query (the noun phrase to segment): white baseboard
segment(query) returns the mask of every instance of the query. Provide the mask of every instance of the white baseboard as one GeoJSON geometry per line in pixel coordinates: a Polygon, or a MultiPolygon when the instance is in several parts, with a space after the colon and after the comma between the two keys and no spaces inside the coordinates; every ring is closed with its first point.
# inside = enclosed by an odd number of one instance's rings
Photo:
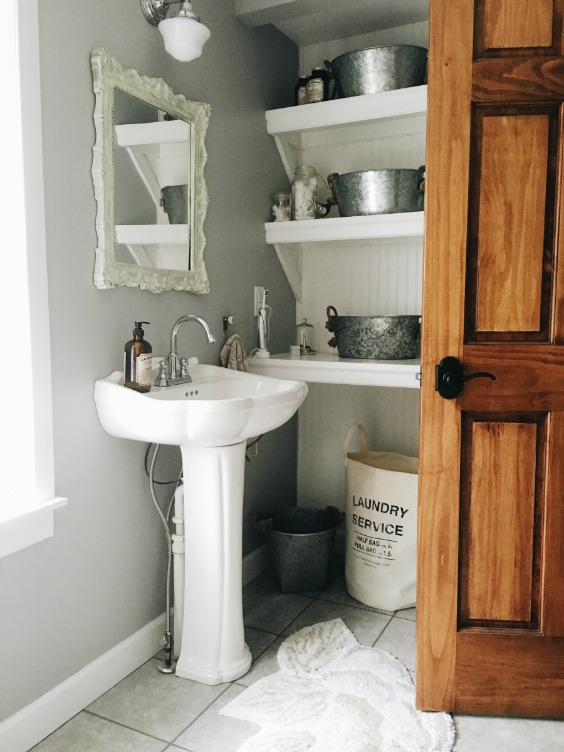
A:
{"type": "Polygon", "coordinates": [[[140,666],[158,652],[165,625],[165,615],[163,614],[35,701],[4,721],[0,723],[0,749],[4,752],[26,752],[59,727],[140,666]]]}
{"type": "Polygon", "coordinates": [[[245,586],[264,571],[270,566],[270,557],[267,544],[262,545],[243,558],[242,577],[242,584],[245,586]]]}
{"type": "MultiPolygon", "coordinates": [[[[165,614],[162,614],[137,632],[26,707],[0,723],[0,751],[5,752],[26,752],[90,704],[158,652],[165,626],[165,614]]],[[[243,586],[247,584],[270,566],[268,549],[266,543],[243,558],[242,573],[243,586]]]]}

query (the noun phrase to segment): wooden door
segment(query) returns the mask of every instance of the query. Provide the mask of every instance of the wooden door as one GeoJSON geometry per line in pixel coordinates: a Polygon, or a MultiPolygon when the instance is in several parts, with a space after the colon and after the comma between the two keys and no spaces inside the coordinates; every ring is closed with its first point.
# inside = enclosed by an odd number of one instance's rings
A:
{"type": "Polygon", "coordinates": [[[563,0],[431,0],[425,257],[423,317],[417,623],[417,702],[420,709],[531,716],[564,716],[564,110],[563,0]],[[435,366],[446,355],[460,359],[465,374],[484,371],[497,376],[467,381],[459,397],[444,400],[435,389],[435,366]]]}

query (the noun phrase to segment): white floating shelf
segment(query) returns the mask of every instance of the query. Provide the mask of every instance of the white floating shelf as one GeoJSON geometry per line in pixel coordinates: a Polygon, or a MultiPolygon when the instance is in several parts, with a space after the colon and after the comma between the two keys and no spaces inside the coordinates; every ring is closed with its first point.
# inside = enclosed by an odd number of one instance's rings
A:
{"type": "Polygon", "coordinates": [[[413,212],[381,215],[346,217],[340,217],[323,219],[265,223],[266,237],[266,242],[273,245],[300,243],[363,240],[368,240],[382,238],[396,238],[423,237],[424,227],[424,212],[413,212]]]}
{"type": "Polygon", "coordinates": [[[372,360],[344,359],[329,353],[319,353],[315,355],[296,357],[285,354],[272,355],[269,359],[248,357],[249,370],[253,373],[277,378],[296,379],[316,383],[324,383],[405,388],[420,388],[420,360],[372,360]]]}
{"type": "Polygon", "coordinates": [[[148,225],[116,225],[116,239],[118,243],[129,245],[151,245],[155,244],[162,245],[182,244],[186,245],[188,242],[188,225],[184,224],[180,224],[166,225],[168,224],[148,225]]]}
{"type": "Polygon", "coordinates": [[[299,132],[325,129],[340,126],[351,126],[372,121],[393,118],[398,118],[426,113],[427,107],[427,86],[423,85],[374,94],[351,97],[312,104],[275,109],[266,112],[267,128],[268,133],[274,136],[299,132]]]}

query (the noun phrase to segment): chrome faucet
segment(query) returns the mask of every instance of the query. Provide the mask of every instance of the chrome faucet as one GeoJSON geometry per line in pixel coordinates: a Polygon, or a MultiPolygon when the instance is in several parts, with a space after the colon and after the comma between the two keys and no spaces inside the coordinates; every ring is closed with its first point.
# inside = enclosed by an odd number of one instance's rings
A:
{"type": "Polygon", "coordinates": [[[202,317],[192,314],[187,314],[180,317],[174,324],[171,331],[170,344],[170,352],[168,356],[168,366],[166,378],[166,386],[182,383],[187,383],[191,382],[191,378],[188,372],[188,362],[186,358],[178,358],[177,349],[177,335],[181,325],[187,322],[194,322],[198,323],[203,327],[207,337],[208,343],[214,343],[216,340],[211,331],[208,324],[202,317]]]}

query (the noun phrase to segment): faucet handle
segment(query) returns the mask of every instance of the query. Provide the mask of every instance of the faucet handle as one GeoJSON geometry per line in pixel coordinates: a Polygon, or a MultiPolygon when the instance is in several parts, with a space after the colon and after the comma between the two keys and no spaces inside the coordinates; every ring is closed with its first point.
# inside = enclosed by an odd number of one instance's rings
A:
{"type": "Polygon", "coordinates": [[[154,382],[154,386],[160,387],[164,387],[168,386],[168,382],[166,374],[167,361],[165,359],[161,359],[159,366],[159,370],[156,378],[154,382]]]}
{"type": "Polygon", "coordinates": [[[181,357],[179,361],[179,378],[186,378],[189,376],[188,367],[189,362],[187,357],[181,357]]]}

